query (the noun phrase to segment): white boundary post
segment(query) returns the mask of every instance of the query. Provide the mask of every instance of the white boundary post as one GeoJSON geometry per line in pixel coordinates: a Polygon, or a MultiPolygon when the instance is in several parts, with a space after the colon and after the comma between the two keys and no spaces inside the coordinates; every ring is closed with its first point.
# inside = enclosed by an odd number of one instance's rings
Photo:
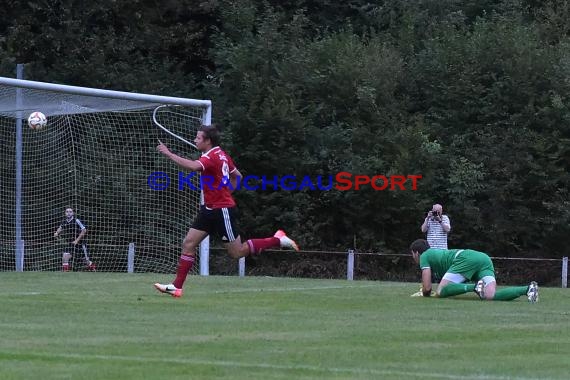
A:
{"type": "Polygon", "coordinates": [[[239,277],[244,277],[245,275],[245,257],[241,257],[238,261],[238,267],[239,277]]]}
{"type": "Polygon", "coordinates": [[[347,280],[352,281],[354,276],[354,250],[349,248],[348,252],[347,265],[347,280]]]}
{"type": "Polygon", "coordinates": [[[200,258],[200,275],[205,276],[209,276],[209,248],[210,244],[209,237],[206,237],[200,244],[200,250],[199,248],[200,258]]]}
{"type": "Polygon", "coordinates": [[[16,257],[16,270],[20,272],[23,272],[24,266],[25,246],[25,241],[23,240],[21,240],[19,245],[20,249],[21,255],[16,257]]]}
{"type": "Polygon", "coordinates": [[[130,242],[128,248],[128,261],[127,272],[130,273],[134,273],[134,266],[135,248],[135,244],[134,242],[130,242]]]}
{"type": "Polygon", "coordinates": [[[562,260],[562,288],[567,288],[568,274],[568,258],[566,255],[562,260]]]}

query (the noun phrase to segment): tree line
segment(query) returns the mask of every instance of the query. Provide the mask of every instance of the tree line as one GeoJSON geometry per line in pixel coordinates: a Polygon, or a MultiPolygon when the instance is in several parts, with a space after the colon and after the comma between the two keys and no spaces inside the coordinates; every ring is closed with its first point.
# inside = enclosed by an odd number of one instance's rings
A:
{"type": "Polygon", "coordinates": [[[289,2],[249,0],[160,1],[156,0],[86,2],[74,0],[48,2],[12,0],[0,15],[0,75],[14,77],[15,63],[26,63],[26,79],[92,87],[214,100],[214,121],[224,127],[225,146],[244,174],[263,176],[322,176],[345,172],[366,175],[422,175],[416,191],[377,191],[367,185],[358,191],[243,191],[237,193],[244,233],[266,234],[282,226],[306,248],[327,249],[354,247],[365,251],[406,252],[409,242],[421,236],[420,225],[431,204],[441,202],[453,225],[449,245],[480,249],[495,255],[558,257],[569,254],[564,239],[570,236],[570,174],[570,0],[533,1],[529,0],[420,0],[364,1],[298,0],[289,2]]]}

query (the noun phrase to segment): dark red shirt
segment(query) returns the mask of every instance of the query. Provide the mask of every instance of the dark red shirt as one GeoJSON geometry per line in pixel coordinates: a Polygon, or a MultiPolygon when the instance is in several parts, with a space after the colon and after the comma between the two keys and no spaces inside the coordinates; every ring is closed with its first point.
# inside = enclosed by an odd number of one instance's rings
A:
{"type": "Polygon", "coordinates": [[[202,189],[204,196],[204,203],[206,207],[214,209],[234,207],[236,204],[232,194],[232,189],[230,184],[229,175],[237,169],[231,157],[224,152],[218,145],[201,155],[198,161],[202,164],[203,168],[201,173],[202,179],[202,189]]]}

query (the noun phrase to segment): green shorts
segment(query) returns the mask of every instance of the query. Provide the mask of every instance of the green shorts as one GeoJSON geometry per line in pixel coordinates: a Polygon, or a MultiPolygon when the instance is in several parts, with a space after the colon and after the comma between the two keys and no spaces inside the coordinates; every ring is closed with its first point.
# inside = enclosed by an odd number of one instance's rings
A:
{"type": "Polygon", "coordinates": [[[495,279],[495,273],[493,264],[490,257],[485,253],[473,250],[467,249],[460,252],[453,262],[447,273],[459,274],[472,281],[481,279],[486,276],[491,276],[495,279]]]}

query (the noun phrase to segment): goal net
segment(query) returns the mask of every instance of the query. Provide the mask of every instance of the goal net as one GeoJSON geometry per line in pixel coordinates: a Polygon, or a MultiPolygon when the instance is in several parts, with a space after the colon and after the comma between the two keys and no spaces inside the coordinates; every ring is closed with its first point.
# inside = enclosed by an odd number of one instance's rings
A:
{"type": "MultiPolygon", "coordinates": [[[[73,208],[76,216],[87,228],[85,240],[89,257],[99,271],[173,272],[177,265],[182,240],[198,211],[200,196],[198,177],[192,179],[194,186],[188,186],[188,175],[183,183],[179,183],[179,173],[186,174],[157,151],[158,139],[167,144],[172,151],[187,157],[197,157],[197,150],[159,128],[152,117],[174,134],[192,142],[199,125],[210,123],[211,107],[209,101],[175,98],[101,90],[0,78],[0,137],[3,148],[0,154],[0,200],[0,271],[62,271],[62,254],[69,250],[70,239],[55,237],[54,233],[64,220],[66,208],[73,208]],[[27,117],[32,111],[40,111],[47,116],[48,124],[41,131],[28,128],[27,117]]],[[[73,253],[72,270],[87,270],[83,249],[78,249],[73,253]]]]}

